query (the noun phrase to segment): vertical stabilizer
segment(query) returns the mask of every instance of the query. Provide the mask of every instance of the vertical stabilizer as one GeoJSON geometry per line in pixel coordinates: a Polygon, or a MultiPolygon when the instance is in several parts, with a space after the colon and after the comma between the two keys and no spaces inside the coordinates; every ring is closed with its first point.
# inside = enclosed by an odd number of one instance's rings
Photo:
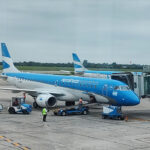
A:
{"type": "Polygon", "coordinates": [[[19,72],[19,70],[14,66],[13,61],[14,60],[12,60],[7,48],[5,43],[1,43],[2,57],[3,72],[3,73],[12,72],[19,72]]]}
{"type": "Polygon", "coordinates": [[[77,73],[84,73],[85,70],[87,70],[83,65],[80,60],[76,53],[72,53],[73,60],[74,66],[74,72],[77,73]]]}

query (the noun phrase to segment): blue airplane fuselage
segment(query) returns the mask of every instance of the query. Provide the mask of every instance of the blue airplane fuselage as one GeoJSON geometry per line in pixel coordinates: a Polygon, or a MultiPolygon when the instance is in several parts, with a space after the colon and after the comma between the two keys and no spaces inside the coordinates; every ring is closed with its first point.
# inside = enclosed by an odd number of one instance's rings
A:
{"type": "MultiPolygon", "coordinates": [[[[82,93],[87,94],[93,93],[96,95],[100,95],[108,99],[109,100],[109,104],[121,106],[130,106],[139,104],[140,100],[132,90],[128,89],[127,85],[119,81],[114,80],[102,79],[89,78],[72,76],[52,75],[43,74],[25,73],[3,73],[5,74],[2,74],[15,79],[19,79],[16,82],[16,86],[20,88],[31,88],[30,86],[31,86],[30,84],[24,86],[24,83],[21,81],[32,81],[32,85],[32,89],[33,88],[40,88],[41,85],[39,84],[41,83],[46,85],[57,86],[58,90],[60,88],[64,88],[65,90],[69,89],[81,91],[82,93]],[[36,83],[36,87],[33,87],[33,82],[35,82],[39,83],[37,87],[37,84],[36,83]]],[[[99,100],[96,101],[100,102],[99,100]]],[[[75,93],[74,93],[75,95],[77,94],[75,93]]]]}

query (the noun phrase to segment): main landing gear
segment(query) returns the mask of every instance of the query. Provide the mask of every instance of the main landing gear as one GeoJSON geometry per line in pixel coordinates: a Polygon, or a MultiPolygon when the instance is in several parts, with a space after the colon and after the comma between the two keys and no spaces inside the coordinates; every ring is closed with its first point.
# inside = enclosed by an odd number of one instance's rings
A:
{"type": "Polygon", "coordinates": [[[34,108],[38,108],[39,106],[36,101],[36,97],[32,97],[34,98],[33,106],[34,108]]]}
{"type": "Polygon", "coordinates": [[[37,103],[36,102],[35,100],[33,103],[33,107],[36,108],[38,108],[39,107],[37,103]]]}
{"type": "Polygon", "coordinates": [[[66,101],[65,104],[67,106],[74,106],[75,105],[75,101],[66,101]]]}

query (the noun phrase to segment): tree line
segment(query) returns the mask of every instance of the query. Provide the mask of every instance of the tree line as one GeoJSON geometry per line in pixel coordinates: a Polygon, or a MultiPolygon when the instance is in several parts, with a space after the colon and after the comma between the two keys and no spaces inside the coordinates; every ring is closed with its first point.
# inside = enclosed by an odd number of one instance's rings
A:
{"type": "MultiPolygon", "coordinates": [[[[86,60],[84,60],[83,63],[84,67],[89,68],[99,68],[114,69],[143,69],[143,65],[137,64],[117,64],[116,62],[110,63],[112,64],[106,63],[91,63],[86,60]]],[[[47,63],[35,62],[31,61],[27,62],[26,61],[22,62],[15,62],[14,65],[17,66],[38,66],[43,67],[41,66],[46,67],[72,67],[74,66],[73,63],[68,63],[70,62],[66,63],[47,63]]],[[[0,65],[2,65],[2,62],[0,62],[0,65]]]]}

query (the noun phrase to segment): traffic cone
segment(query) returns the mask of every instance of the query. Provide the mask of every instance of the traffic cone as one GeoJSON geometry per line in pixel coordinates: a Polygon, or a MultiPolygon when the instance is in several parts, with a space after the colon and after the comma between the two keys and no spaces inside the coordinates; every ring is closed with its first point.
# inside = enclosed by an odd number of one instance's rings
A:
{"type": "Polygon", "coordinates": [[[128,116],[126,114],[125,119],[126,123],[128,120],[128,116]]]}

